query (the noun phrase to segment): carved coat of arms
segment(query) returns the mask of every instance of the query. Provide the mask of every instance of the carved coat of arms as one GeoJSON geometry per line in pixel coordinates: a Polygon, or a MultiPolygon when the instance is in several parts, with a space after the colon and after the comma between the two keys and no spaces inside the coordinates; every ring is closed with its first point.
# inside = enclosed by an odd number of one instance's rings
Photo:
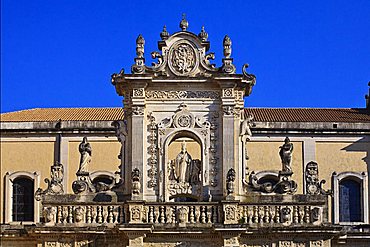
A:
{"type": "Polygon", "coordinates": [[[190,45],[185,43],[182,43],[177,45],[173,48],[170,60],[173,70],[174,73],[178,75],[186,75],[190,74],[193,69],[195,68],[196,62],[196,57],[194,49],[190,45]]]}

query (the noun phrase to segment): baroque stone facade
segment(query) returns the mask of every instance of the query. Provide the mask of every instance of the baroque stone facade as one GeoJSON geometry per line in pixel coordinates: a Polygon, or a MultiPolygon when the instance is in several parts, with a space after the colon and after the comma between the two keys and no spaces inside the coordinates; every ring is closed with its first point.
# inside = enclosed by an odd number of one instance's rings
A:
{"type": "MultiPolygon", "coordinates": [[[[251,141],[256,133],[256,140],[264,135],[265,127],[259,127],[254,115],[244,110],[244,97],[249,97],[256,82],[256,77],[246,71],[249,65],[243,65],[242,74],[237,74],[231,56],[233,43],[228,35],[224,37],[222,65],[218,67],[210,62],[216,56],[209,51],[208,35],[203,27],[198,35],[186,30],[189,24],[184,16],[180,23],[181,31],[170,35],[164,26],[158,46],[160,50],[150,54],[158,61],[151,66],[145,64],[144,53],[145,41],[141,34],[136,41],[136,57],[130,73],[126,74],[124,70],[112,75],[112,83],[119,95],[124,97],[124,116],[107,127],[118,140],[120,147],[118,151],[119,167],[115,174],[99,172],[103,175],[99,181],[90,168],[95,153],[90,137],[78,140],[79,162],[76,166],[76,180],[66,177],[64,166],[57,161],[51,168],[50,179],[46,178],[47,189],[36,188],[35,198],[39,201],[42,213],[33,226],[22,227],[9,225],[2,226],[2,233],[9,246],[20,240],[32,246],[235,246],[332,246],[339,242],[344,230],[341,225],[332,223],[329,205],[333,191],[323,189],[325,181],[319,179],[319,164],[313,161],[308,162],[304,171],[298,171],[294,157],[299,155],[299,143],[293,141],[286,135],[273,137],[278,145],[274,151],[280,161],[263,166],[264,170],[255,170],[249,166],[251,141]],[[71,186],[74,194],[66,192],[66,186],[71,186]],[[279,168],[275,170],[268,169],[270,165],[279,168]]],[[[350,173],[360,181],[367,179],[366,174],[358,175],[350,173]]],[[[345,178],[344,174],[335,174],[338,183],[345,178]]],[[[362,222],[368,223],[367,213],[362,222]]],[[[5,178],[11,181],[10,175],[5,178]]]]}

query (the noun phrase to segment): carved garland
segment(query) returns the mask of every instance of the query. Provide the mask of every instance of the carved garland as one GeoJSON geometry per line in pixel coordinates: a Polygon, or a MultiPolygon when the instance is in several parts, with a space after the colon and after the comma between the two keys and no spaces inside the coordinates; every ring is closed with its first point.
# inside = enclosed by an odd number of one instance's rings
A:
{"type": "Polygon", "coordinates": [[[210,165],[211,163],[210,172],[211,177],[210,180],[210,185],[215,188],[218,184],[217,176],[218,174],[218,166],[217,147],[217,130],[218,128],[216,119],[220,116],[219,115],[216,111],[212,116],[210,131],[210,165]]]}
{"type": "Polygon", "coordinates": [[[150,122],[148,127],[149,129],[150,134],[148,138],[149,138],[149,145],[150,143],[148,150],[149,157],[148,164],[150,168],[148,171],[148,178],[149,176],[148,187],[151,188],[157,186],[157,174],[158,152],[156,142],[157,144],[157,125],[155,122],[155,117],[151,114],[153,113],[149,113],[148,117],[150,122]]]}

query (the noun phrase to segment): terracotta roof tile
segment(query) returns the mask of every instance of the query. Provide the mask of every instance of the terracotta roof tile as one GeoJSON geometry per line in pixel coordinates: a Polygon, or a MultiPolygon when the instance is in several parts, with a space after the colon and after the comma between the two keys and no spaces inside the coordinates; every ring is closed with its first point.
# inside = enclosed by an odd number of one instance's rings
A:
{"type": "Polygon", "coordinates": [[[14,112],[4,113],[0,116],[2,122],[48,122],[57,121],[60,119],[63,121],[110,121],[123,119],[123,108],[34,108],[36,109],[23,110],[14,112]]]}
{"type": "Polygon", "coordinates": [[[369,110],[362,108],[246,108],[245,111],[254,115],[254,121],[259,122],[338,122],[365,123],[370,122],[370,114],[369,110]]]}
{"type": "MultiPolygon", "coordinates": [[[[254,115],[254,121],[261,122],[335,122],[370,123],[370,112],[363,108],[246,108],[245,111],[254,115]]],[[[123,119],[123,108],[37,108],[32,109],[6,113],[1,114],[0,118],[2,122],[46,122],[57,121],[60,119],[63,121],[111,121],[123,119]]]]}

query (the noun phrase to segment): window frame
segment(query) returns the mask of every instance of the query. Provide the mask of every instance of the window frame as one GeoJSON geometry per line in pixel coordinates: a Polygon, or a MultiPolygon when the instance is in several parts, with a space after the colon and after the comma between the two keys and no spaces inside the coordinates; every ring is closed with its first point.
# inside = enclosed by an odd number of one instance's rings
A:
{"type": "Polygon", "coordinates": [[[34,197],[35,192],[39,188],[40,184],[40,176],[39,172],[18,171],[11,173],[7,172],[5,175],[5,187],[4,185],[5,193],[5,205],[4,220],[6,224],[34,224],[40,222],[40,203],[34,197]],[[33,193],[34,203],[34,208],[33,221],[14,221],[12,216],[13,212],[13,183],[14,179],[23,177],[29,179],[33,181],[34,189],[33,193]]]}
{"type": "Polygon", "coordinates": [[[368,202],[369,204],[368,197],[368,177],[366,172],[358,173],[360,172],[343,172],[338,174],[334,173],[332,174],[333,182],[333,193],[334,191],[333,200],[333,208],[334,210],[333,215],[334,223],[342,225],[350,225],[369,224],[369,207],[368,202]],[[341,222],[340,219],[340,182],[343,180],[352,180],[360,183],[361,187],[361,191],[360,191],[362,199],[361,201],[362,205],[361,204],[363,220],[354,222],[341,222]]]}

